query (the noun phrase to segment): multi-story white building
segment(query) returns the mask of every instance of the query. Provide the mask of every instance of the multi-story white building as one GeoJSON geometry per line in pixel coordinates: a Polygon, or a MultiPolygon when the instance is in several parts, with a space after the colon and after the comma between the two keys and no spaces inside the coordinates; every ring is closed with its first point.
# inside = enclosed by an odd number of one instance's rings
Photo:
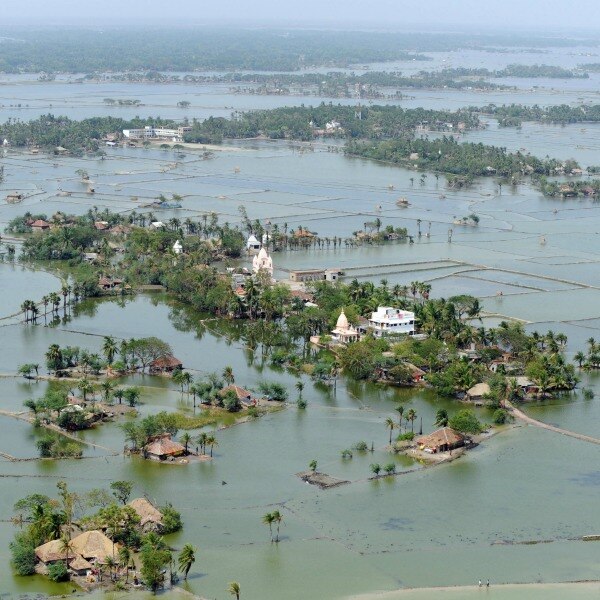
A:
{"type": "Polygon", "coordinates": [[[369,327],[373,332],[376,337],[402,334],[409,335],[413,335],[415,331],[415,313],[391,307],[378,307],[377,311],[372,313],[369,322],[369,327]]]}
{"type": "Polygon", "coordinates": [[[189,132],[192,128],[189,126],[183,126],[176,128],[168,128],[160,126],[158,127],[147,126],[141,129],[127,129],[123,130],[124,137],[132,140],[147,139],[164,139],[174,141],[183,141],[185,133],[189,132]]]}

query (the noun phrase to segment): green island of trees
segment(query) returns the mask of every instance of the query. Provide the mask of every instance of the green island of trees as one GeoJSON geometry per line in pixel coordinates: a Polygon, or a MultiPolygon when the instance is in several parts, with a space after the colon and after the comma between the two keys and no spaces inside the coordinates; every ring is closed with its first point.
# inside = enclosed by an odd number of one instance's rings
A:
{"type": "Polygon", "coordinates": [[[183,525],[179,512],[168,503],[160,507],[153,507],[144,497],[128,503],[133,487],[129,481],[116,481],[110,484],[110,492],[103,488],[94,489],[83,495],[70,491],[64,481],[58,481],[58,499],[36,493],[21,499],[14,506],[15,516],[13,520],[20,527],[10,545],[13,568],[18,575],[28,576],[40,571],[53,581],[74,581],[85,589],[90,584],[101,585],[103,589],[126,590],[141,583],[154,592],[169,582],[173,585],[178,579],[177,571],[186,579],[195,559],[195,547],[185,543],[177,556],[164,537],[182,529],[183,525]],[[146,507],[151,507],[160,517],[142,525],[141,517],[146,507]],[[88,554],[90,546],[85,544],[88,535],[94,536],[93,556],[88,554]],[[84,571],[92,573],[93,582],[88,581],[87,576],[82,574],[81,562],[90,564],[84,571]]]}

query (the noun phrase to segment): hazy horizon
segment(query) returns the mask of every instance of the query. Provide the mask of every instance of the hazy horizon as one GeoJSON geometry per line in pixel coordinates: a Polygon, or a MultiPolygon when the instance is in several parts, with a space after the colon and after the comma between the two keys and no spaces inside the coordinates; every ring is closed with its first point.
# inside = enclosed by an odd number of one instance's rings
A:
{"type": "Polygon", "coordinates": [[[600,3],[595,0],[574,0],[570,2],[546,0],[488,0],[484,2],[473,0],[458,0],[449,8],[447,0],[422,0],[419,4],[390,0],[372,0],[368,4],[358,0],[333,0],[324,6],[320,0],[309,0],[289,6],[277,0],[256,0],[252,3],[241,0],[221,0],[215,3],[190,0],[173,0],[167,5],[159,0],[27,0],[2,0],[0,4],[0,27],[36,26],[53,28],[76,26],[124,28],[142,26],[168,27],[179,26],[249,26],[373,29],[402,30],[417,28],[421,31],[449,30],[462,31],[479,29],[483,32],[532,30],[550,33],[565,31],[587,33],[600,29],[600,3]]]}

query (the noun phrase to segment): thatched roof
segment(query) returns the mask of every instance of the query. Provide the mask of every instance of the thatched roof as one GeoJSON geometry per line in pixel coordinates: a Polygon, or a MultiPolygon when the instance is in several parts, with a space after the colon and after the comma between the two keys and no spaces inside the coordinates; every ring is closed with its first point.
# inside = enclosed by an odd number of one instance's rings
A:
{"type": "Polygon", "coordinates": [[[171,439],[170,435],[165,435],[155,439],[145,446],[145,451],[149,454],[161,457],[162,456],[177,456],[185,452],[185,447],[181,444],[171,439]]]}
{"type": "Polygon", "coordinates": [[[229,385],[219,390],[219,396],[224,397],[228,392],[233,391],[236,395],[239,401],[248,401],[252,397],[252,393],[249,391],[236,385],[229,385]]]}
{"type": "MultiPolygon", "coordinates": [[[[74,553],[81,555],[84,559],[95,559],[100,562],[104,562],[105,558],[113,555],[113,544],[111,540],[99,530],[93,530],[82,533],[71,540],[74,553]]],[[[115,554],[118,550],[118,544],[116,544],[114,550],[115,554]]]]}
{"type": "Polygon", "coordinates": [[[432,448],[437,448],[441,446],[454,446],[464,442],[465,438],[462,434],[449,427],[446,427],[439,429],[428,435],[417,438],[416,441],[417,445],[432,448]]]}
{"type": "Polygon", "coordinates": [[[141,519],[140,525],[143,527],[149,523],[160,525],[162,525],[163,514],[145,498],[141,498],[137,498],[129,502],[129,504],[135,511],[141,519]]]}
{"type": "Polygon", "coordinates": [[[49,563],[66,559],[66,552],[61,548],[62,540],[53,540],[35,548],[36,557],[41,561],[45,563],[49,563]]]}
{"type": "Polygon", "coordinates": [[[156,369],[174,368],[181,367],[183,363],[178,359],[173,356],[169,355],[167,356],[159,357],[151,362],[150,365],[151,368],[156,369]]]}
{"type": "Polygon", "coordinates": [[[92,567],[92,564],[79,555],[77,555],[71,562],[70,560],[69,566],[72,570],[77,571],[81,571],[93,568],[92,567]]]}
{"type": "Polygon", "coordinates": [[[467,395],[471,398],[480,398],[487,394],[490,394],[491,390],[489,384],[485,383],[478,383],[467,391],[467,395]]]}

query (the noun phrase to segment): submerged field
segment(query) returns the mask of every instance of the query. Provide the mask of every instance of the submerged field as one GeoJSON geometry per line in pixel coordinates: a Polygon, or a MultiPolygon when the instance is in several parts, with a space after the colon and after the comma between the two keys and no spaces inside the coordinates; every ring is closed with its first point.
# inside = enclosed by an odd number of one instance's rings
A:
{"type": "MultiPolygon", "coordinates": [[[[494,587],[501,583],[560,582],[597,579],[598,543],[579,541],[582,535],[598,533],[597,508],[600,482],[596,446],[523,425],[503,432],[455,462],[428,470],[404,456],[392,458],[383,450],[388,438],[384,423],[398,401],[416,410],[426,431],[432,430],[436,409],[456,406],[428,391],[405,391],[340,378],[336,393],[305,380],[306,412],[293,407],[219,432],[214,461],[183,466],[163,465],[112,454],[123,449],[123,433],[115,422],[79,435],[98,447],[86,447],[83,460],[46,461],[0,460],[0,564],[7,566],[13,502],[29,493],[54,493],[56,482],[64,477],[74,491],[83,492],[118,479],[134,480],[136,494],[173,504],[182,511],[186,529],[169,540],[176,547],[189,540],[198,546],[198,559],[185,589],[203,597],[224,597],[228,580],[240,581],[244,597],[268,599],[340,598],[406,587],[470,586],[489,577],[494,585],[485,595],[501,598],[591,597],[596,587],[494,587]],[[305,484],[293,474],[305,469],[313,458],[329,474],[352,482],[326,492],[305,484]],[[282,543],[273,545],[260,517],[274,506],[283,512],[282,543]],[[398,477],[369,482],[369,463],[397,461],[398,477]],[[343,461],[339,452],[363,439],[375,450],[343,461]]],[[[490,178],[462,191],[447,190],[443,179],[429,175],[421,186],[418,173],[328,152],[324,146],[252,141],[225,145],[208,161],[195,150],[107,149],[106,159],[49,157],[8,150],[2,159],[6,176],[0,196],[17,189],[30,195],[21,205],[0,204],[0,227],[26,210],[51,214],[58,209],[81,215],[93,206],[128,213],[162,193],[183,195],[183,209],[153,212],[160,220],[193,218],[213,210],[232,224],[240,221],[238,207],[243,203],[250,217],[317,231],[321,237],[346,237],[376,217],[395,227],[407,227],[416,241],[376,247],[315,249],[274,254],[275,276],[284,280],[294,268],[339,267],[351,278],[406,284],[414,280],[430,281],[433,297],[467,293],[481,297],[488,325],[506,317],[524,320],[529,330],[564,332],[569,336],[568,357],[584,347],[586,338],[599,336],[600,204],[588,199],[548,200],[527,184],[499,189],[490,178]],[[451,226],[454,219],[475,212],[482,218],[478,227],[451,226]],[[92,197],[74,172],[87,169],[97,191],[92,197]],[[398,208],[398,197],[408,197],[411,207],[398,208]],[[416,237],[417,218],[422,221],[423,237],[416,237]]],[[[285,383],[295,401],[294,376],[270,367],[229,337],[227,324],[190,314],[164,295],[139,295],[122,303],[109,300],[87,301],[74,310],[69,321],[53,327],[25,326],[13,317],[24,298],[38,298],[61,285],[54,275],[0,263],[0,334],[4,351],[0,359],[0,409],[18,412],[27,398],[42,394],[47,384],[10,377],[23,362],[41,362],[50,343],[99,349],[104,335],[126,338],[155,335],[168,341],[186,368],[199,377],[231,365],[239,384],[254,388],[262,378],[285,383]]],[[[600,405],[576,392],[526,410],[538,419],[594,436],[600,425],[600,405]]],[[[557,130],[534,125],[523,131],[502,132],[502,145],[536,150],[548,142],[561,145],[584,164],[593,163],[593,152],[577,150],[578,127],[557,130]]],[[[167,379],[137,375],[125,381],[142,386],[142,416],[165,409],[193,413],[192,402],[167,379]]],[[[35,434],[27,424],[0,414],[0,451],[21,460],[36,457],[35,434]]],[[[6,568],[0,578],[0,593],[65,593],[69,587],[49,585],[43,578],[14,578],[6,568]]],[[[481,590],[403,591],[397,598],[470,597],[481,590]]],[[[600,392],[598,375],[583,375],[582,385],[600,392]]],[[[216,114],[234,101],[215,97],[216,114]]],[[[473,135],[494,143],[494,130],[473,135]]],[[[491,416],[482,408],[479,417],[489,421],[491,416]]]]}

